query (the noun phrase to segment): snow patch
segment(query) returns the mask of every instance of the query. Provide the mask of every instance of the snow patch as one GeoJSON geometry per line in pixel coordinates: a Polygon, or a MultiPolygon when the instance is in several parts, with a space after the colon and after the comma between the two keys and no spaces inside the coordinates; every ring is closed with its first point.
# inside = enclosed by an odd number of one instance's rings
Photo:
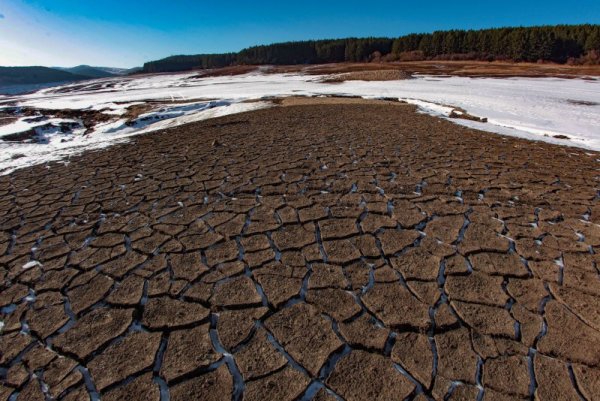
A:
{"type": "Polygon", "coordinates": [[[358,96],[370,99],[393,98],[416,105],[420,111],[469,127],[491,132],[600,151],[600,80],[545,78],[481,78],[416,76],[415,79],[392,81],[349,81],[333,84],[321,82],[324,77],[298,74],[266,74],[263,69],[245,75],[197,78],[195,73],[163,74],[108,78],[43,89],[37,92],[20,96],[0,96],[0,109],[25,107],[58,110],[90,110],[100,112],[112,118],[93,127],[51,130],[52,124],[61,127],[70,122],[65,119],[38,121],[21,118],[14,122],[0,127],[0,174],[6,174],[18,168],[58,160],[63,160],[87,150],[101,148],[125,141],[133,135],[146,133],[204,119],[267,107],[271,104],[266,99],[291,96],[358,96]],[[37,143],[3,141],[2,137],[36,128],[37,143]],[[146,104],[150,110],[130,120],[125,117],[129,107],[146,104]],[[487,123],[449,117],[453,110],[456,115],[463,113],[488,119],[487,123]],[[93,132],[84,134],[86,128],[93,132]]]}
{"type": "Polygon", "coordinates": [[[29,269],[37,266],[42,267],[42,264],[38,261],[30,261],[22,266],[23,271],[24,270],[28,270],[29,269]]]}

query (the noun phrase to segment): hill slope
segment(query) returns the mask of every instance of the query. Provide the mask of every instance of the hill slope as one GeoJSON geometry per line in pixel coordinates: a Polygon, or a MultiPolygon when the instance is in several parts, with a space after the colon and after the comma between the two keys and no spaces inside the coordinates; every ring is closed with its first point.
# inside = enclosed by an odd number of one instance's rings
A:
{"type": "Polygon", "coordinates": [[[35,84],[40,84],[58,82],[68,82],[89,79],[91,78],[88,76],[77,74],[52,68],[34,66],[32,67],[0,67],[0,86],[28,85],[35,84]]]}
{"type": "Polygon", "coordinates": [[[112,73],[101,67],[94,67],[87,65],[80,65],[78,66],[69,68],[65,67],[53,67],[56,69],[78,75],[90,77],[95,78],[101,78],[112,77],[120,74],[112,73]]]}

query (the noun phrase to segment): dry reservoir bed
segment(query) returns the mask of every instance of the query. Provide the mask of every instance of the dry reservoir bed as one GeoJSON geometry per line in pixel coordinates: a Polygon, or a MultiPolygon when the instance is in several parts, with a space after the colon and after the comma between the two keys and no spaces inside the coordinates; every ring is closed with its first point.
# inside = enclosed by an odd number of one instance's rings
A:
{"type": "Polygon", "coordinates": [[[386,102],[301,100],[292,105],[214,119],[136,138],[133,142],[77,157],[67,165],[36,166],[0,178],[0,227],[2,331],[0,338],[0,400],[294,400],[599,400],[600,388],[600,317],[598,153],[482,133],[415,112],[412,106],[386,102]]]}

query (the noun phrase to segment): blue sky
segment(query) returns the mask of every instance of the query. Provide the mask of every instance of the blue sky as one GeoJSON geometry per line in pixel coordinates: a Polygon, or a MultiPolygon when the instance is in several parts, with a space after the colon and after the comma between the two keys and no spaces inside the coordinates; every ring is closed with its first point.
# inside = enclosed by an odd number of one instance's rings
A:
{"type": "Polygon", "coordinates": [[[446,0],[410,1],[304,0],[300,2],[216,0],[208,1],[180,0],[1,0],[0,5],[0,65],[26,65],[69,66],[84,64],[129,67],[140,65],[147,61],[171,55],[233,51],[252,45],[292,40],[362,36],[399,36],[404,34],[456,28],[471,29],[504,26],[573,23],[600,23],[600,0],[576,0],[568,3],[558,0],[451,1],[446,0]]]}

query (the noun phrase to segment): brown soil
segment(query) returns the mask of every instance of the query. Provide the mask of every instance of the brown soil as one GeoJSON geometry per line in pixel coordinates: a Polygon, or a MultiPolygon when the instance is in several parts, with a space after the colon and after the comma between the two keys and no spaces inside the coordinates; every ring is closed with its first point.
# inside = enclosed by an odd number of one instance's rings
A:
{"type": "MultiPolygon", "coordinates": [[[[415,74],[464,76],[469,77],[496,77],[500,78],[513,77],[560,77],[564,78],[587,77],[600,77],[600,66],[573,66],[548,63],[544,64],[530,63],[496,62],[462,61],[416,61],[412,62],[364,63],[336,63],[315,65],[265,66],[264,71],[268,73],[302,73],[314,75],[324,75],[366,72],[385,75],[381,71],[400,71],[408,76],[415,74]]],[[[248,73],[258,68],[257,66],[235,66],[221,69],[209,70],[203,76],[235,75],[248,73]]]]}
{"type": "Polygon", "coordinates": [[[143,103],[145,104],[135,105],[129,106],[126,111],[121,117],[128,120],[126,123],[131,123],[137,119],[141,115],[149,112],[158,107],[150,103],[143,103]]]}
{"type": "Polygon", "coordinates": [[[6,125],[8,125],[16,121],[17,119],[16,117],[8,116],[2,116],[2,114],[0,114],[0,127],[6,125]]]}
{"type": "Polygon", "coordinates": [[[357,71],[331,75],[322,81],[326,83],[334,83],[359,80],[362,81],[385,81],[409,79],[411,75],[401,70],[370,70],[368,71],[357,71]]]}
{"type": "Polygon", "coordinates": [[[474,116],[468,113],[463,109],[459,108],[454,108],[451,112],[448,117],[450,118],[459,119],[463,119],[472,121],[483,122],[488,122],[487,118],[474,116]]]}
{"type": "MultiPolygon", "coordinates": [[[[42,121],[52,118],[57,118],[79,120],[87,130],[86,133],[91,131],[96,124],[106,122],[114,118],[97,110],[76,110],[64,109],[60,110],[32,108],[28,107],[23,107],[12,113],[12,117],[5,117],[7,121],[13,122],[19,117],[28,117],[42,121]]],[[[22,132],[13,134],[9,136],[4,136],[2,139],[10,141],[22,141],[31,140],[35,134],[34,129],[22,132]]],[[[69,129],[70,123],[65,123],[58,128],[69,129]]],[[[0,118],[0,127],[5,119],[0,118]]]]}
{"type": "Polygon", "coordinates": [[[190,79],[195,79],[213,77],[228,76],[241,75],[256,71],[260,67],[256,66],[253,66],[240,65],[236,66],[225,67],[221,68],[204,70],[197,75],[190,77],[190,79]]]}
{"type": "Polygon", "coordinates": [[[326,96],[312,97],[307,97],[299,96],[297,97],[291,97],[275,99],[274,103],[278,104],[285,107],[308,105],[357,105],[378,104],[396,106],[405,104],[396,100],[395,101],[389,100],[368,100],[361,97],[326,96]]]}
{"type": "Polygon", "coordinates": [[[397,102],[325,98],[282,99],[282,106],[195,123],[134,138],[131,142],[74,157],[68,165],[54,163],[23,169],[0,178],[0,303],[3,326],[0,337],[0,393],[3,398],[77,400],[86,398],[91,387],[107,400],[157,399],[167,390],[172,400],[297,400],[320,387],[315,399],[373,400],[522,399],[592,399],[597,392],[600,373],[600,208],[597,188],[599,153],[477,131],[415,112],[415,107],[397,102]]]}

